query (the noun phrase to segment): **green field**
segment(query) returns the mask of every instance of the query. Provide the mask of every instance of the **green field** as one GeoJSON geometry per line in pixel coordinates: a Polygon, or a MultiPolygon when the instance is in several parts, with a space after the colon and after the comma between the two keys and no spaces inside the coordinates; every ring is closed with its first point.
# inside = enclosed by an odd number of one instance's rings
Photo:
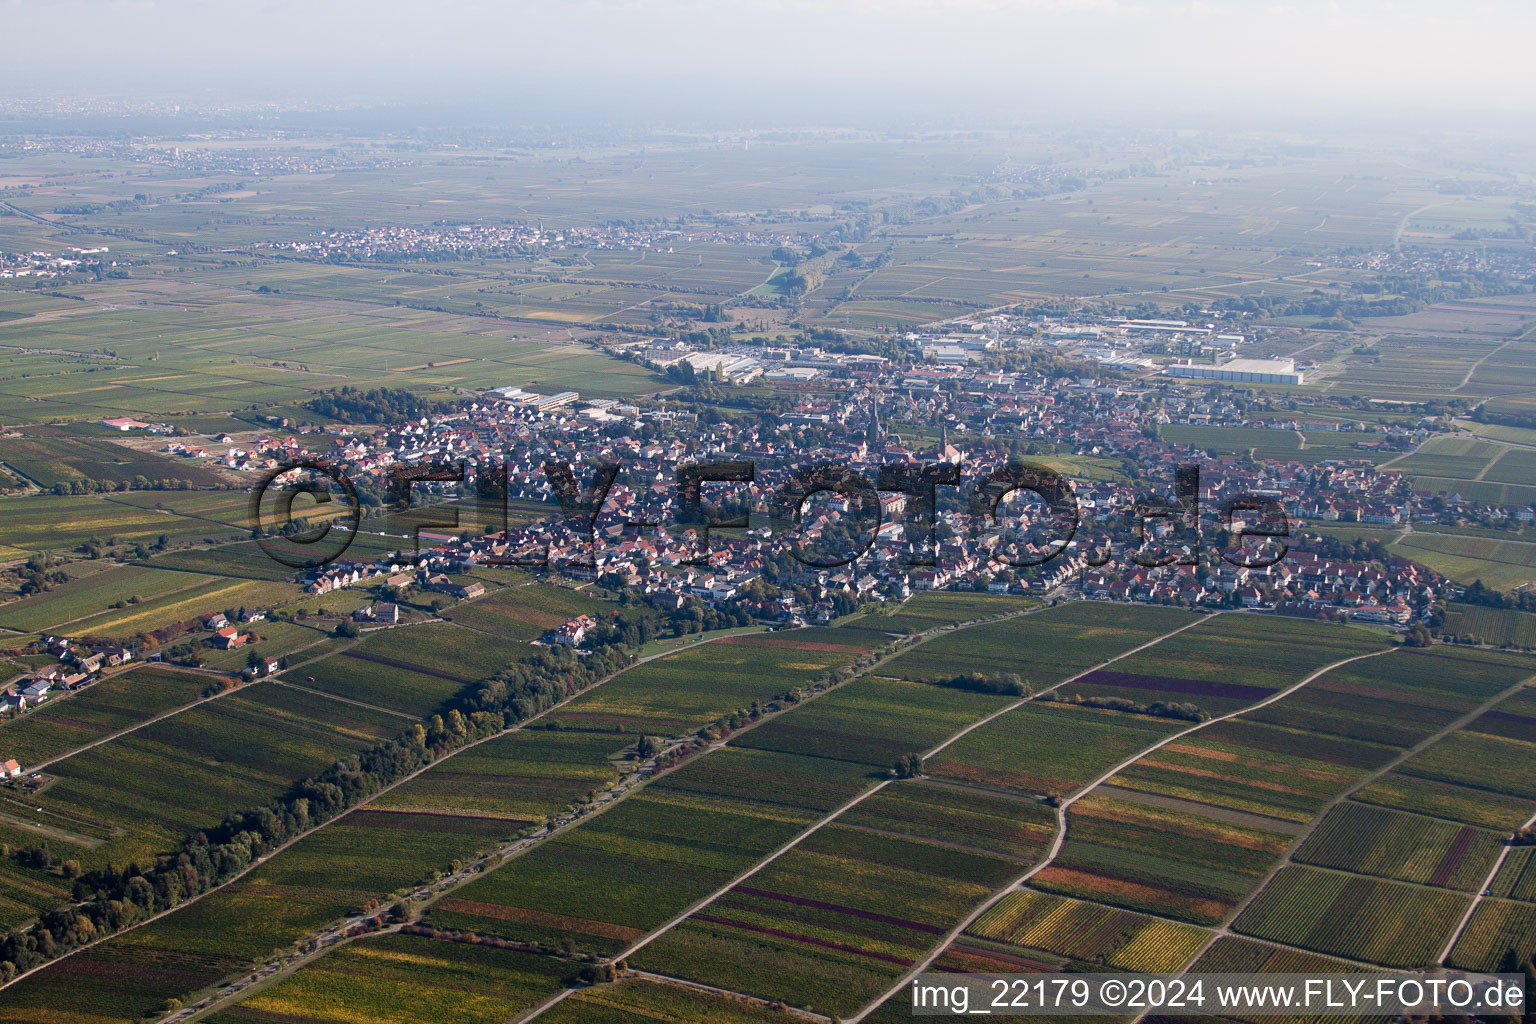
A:
{"type": "Polygon", "coordinates": [[[320,1024],[348,1024],[362,1020],[389,1020],[405,1024],[500,1024],[558,989],[572,967],[550,958],[463,942],[449,942],[405,933],[360,939],[208,1020],[225,1024],[282,1020],[320,1024]]]}
{"type": "Polygon", "coordinates": [[[1034,602],[1021,597],[937,592],[921,592],[899,605],[874,611],[859,620],[859,626],[909,635],[988,617],[1013,613],[1031,607],[1034,602]]]}
{"type": "Polygon", "coordinates": [[[1221,815],[1206,805],[1160,806],[1126,798],[1112,790],[1093,793],[1073,805],[1069,815],[1067,840],[1051,864],[1034,877],[1031,884],[1041,889],[1202,924],[1218,923],[1253,887],[1293,839],[1280,822],[1221,815]]]}
{"type": "Polygon", "coordinates": [[[1522,846],[1511,850],[1490,888],[1493,895],[1527,902],[1536,903],[1536,846],[1522,846]]]}
{"type": "Polygon", "coordinates": [[[676,1024],[777,1024],[785,1019],[782,1009],[760,1006],[735,999],[630,977],[617,984],[580,990],[538,1018],[553,1024],[627,1024],[639,1020],[667,1021],[676,1024]]]}
{"type": "Polygon", "coordinates": [[[765,701],[825,676],[829,669],[848,663],[869,649],[865,641],[854,634],[833,628],[796,630],[769,634],[729,637],[636,667],[597,692],[574,701],[559,713],[561,721],[585,728],[611,729],[621,725],[633,730],[674,735],[758,701],[765,701]]]}
{"type": "Polygon", "coordinates": [[[24,799],[0,791],[0,812],[23,817],[72,840],[52,842],[90,866],[142,858],[176,845],[194,830],[214,826],[228,814],[266,803],[296,782],[331,764],[336,758],[398,732],[405,723],[394,717],[267,683],[259,683],[56,762],[48,771],[58,779],[44,793],[24,799]]]}
{"type": "MultiPolygon", "coordinates": [[[[464,887],[434,906],[427,920],[434,926],[470,930],[525,942],[545,942],[555,946],[568,938],[580,948],[611,954],[658,925],[812,822],[811,815],[786,808],[720,800],[661,786],[652,787],[464,887]]],[[[709,771],[707,758],[684,769],[683,773],[709,771]]]]}
{"type": "Polygon", "coordinates": [[[1293,856],[1297,862],[1469,892],[1478,892],[1504,845],[1505,834],[1346,801],[1329,813],[1293,856]]]}
{"type": "Polygon", "coordinates": [[[922,955],[952,921],[1019,870],[1011,862],[896,835],[875,834],[834,825],[819,831],[646,947],[636,957],[637,966],[825,1012],[849,1014],[892,983],[904,967],[922,955]]]}
{"type": "Polygon", "coordinates": [[[1455,636],[1472,637],[1478,642],[1501,646],[1505,645],[1536,650],[1536,614],[1509,609],[1500,609],[1452,603],[1448,608],[1444,631],[1455,636]]]}
{"type": "Polygon", "coordinates": [[[600,615],[607,605],[589,596],[556,586],[533,584],[513,584],[483,597],[445,610],[444,617],[455,623],[497,637],[521,641],[530,641],[567,620],[584,614],[600,615]]]}
{"type": "Polygon", "coordinates": [[[198,699],[215,681],[206,676],[154,667],[141,666],[100,680],[73,694],[56,693],[49,701],[22,716],[0,724],[0,746],[5,758],[16,758],[26,767],[61,755],[198,699]]]}
{"type": "Polygon", "coordinates": [[[1429,966],[1470,902],[1470,896],[1294,866],[1283,868],[1233,924],[1236,930],[1252,936],[1392,967],[1429,966]]]}
{"type": "Polygon", "coordinates": [[[1448,965],[1469,970],[1498,971],[1506,954],[1514,950],[1517,956],[1536,943],[1536,905],[1499,899],[1485,899],[1480,903],[1447,959],[1448,965]]]}
{"type": "Polygon", "coordinates": [[[1010,712],[967,735],[924,764],[933,776],[1029,795],[1067,794],[1127,757],[1155,743],[1189,723],[1049,702],[1034,702],[1010,712]]]}
{"type": "Polygon", "coordinates": [[[1011,703],[1009,698],[949,689],[902,680],[863,677],[817,700],[814,715],[783,716],[744,735],[736,745],[861,763],[886,768],[904,754],[925,751],[972,722],[1011,703]]]}
{"type": "Polygon", "coordinates": [[[992,907],[968,929],[966,935],[1059,956],[1078,963],[1102,968],[1151,973],[1177,972],[1204,944],[1208,934],[1202,929],[1039,892],[1016,889],[992,907]]]}
{"type": "Polygon", "coordinates": [[[987,675],[1018,674],[1039,690],[1194,620],[1188,612],[1095,603],[1076,603],[1035,613],[1019,619],[988,623],[940,636],[890,661],[881,672],[911,679],[945,678],[976,671],[987,675]]]}

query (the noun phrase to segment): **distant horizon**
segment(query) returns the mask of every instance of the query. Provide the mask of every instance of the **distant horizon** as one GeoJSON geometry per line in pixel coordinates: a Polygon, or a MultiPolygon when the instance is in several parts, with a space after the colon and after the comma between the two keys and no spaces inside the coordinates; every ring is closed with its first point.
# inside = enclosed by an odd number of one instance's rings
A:
{"type": "Polygon", "coordinates": [[[558,5],[453,0],[424,21],[406,4],[270,0],[258,9],[237,12],[184,0],[72,0],[47,6],[0,0],[13,39],[39,42],[0,67],[0,102],[82,97],[154,100],[198,108],[233,103],[294,107],[469,104],[563,115],[588,110],[614,117],[806,119],[922,120],[1194,117],[1289,119],[1300,117],[1499,117],[1536,112],[1536,76],[1528,75],[1524,42],[1536,34],[1536,7],[1506,1],[1465,10],[1420,0],[1294,0],[1258,7],[1244,3],[1095,0],[957,0],[953,3],[769,0],[706,7],[687,0],[588,0],[558,5]]]}

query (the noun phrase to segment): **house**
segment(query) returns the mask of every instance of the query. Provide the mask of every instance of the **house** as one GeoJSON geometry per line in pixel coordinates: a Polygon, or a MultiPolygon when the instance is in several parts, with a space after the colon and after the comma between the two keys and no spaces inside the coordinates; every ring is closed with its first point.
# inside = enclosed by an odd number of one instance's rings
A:
{"type": "Polygon", "coordinates": [[[276,674],[279,670],[280,662],[278,658],[265,658],[246,668],[243,674],[248,678],[261,678],[276,674]]]}
{"type": "Polygon", "coordinates": [[[100,652],[108,666],[115,667],[132,660],[133,652],[126,648],[113,646],[107,648],[100,652]]]}
{"type": "Polygon", "coordinates": [[[590,628],[596,625],[596,621],[590,616],[582,615],[569,620],[547,634],[550,641],[557,644],[573,647],[579,646],[590,628]]]}
{"type": "Polygon", "coordinates": [[[394,624],[399,622],[399,608],[397,604],[389,602],[378,602],[355,611],[353,618],[359,621],[370,621],[394,624]]]}
{"type": "Polygon", "coordinates": [[[18,762],[14,759],[8,759],[0,764],[0,777],[7,779],[15,779],[21,776],[22,770],[18,762]]]}
{"type": "Polygon", "coordinates": [[[228,618],[222,613],[216,613],[209,616],[205,617],[203,621],[206,628],[214,630],[221,630],[228,626],[228,618]]]}
{"type": "Polygon", "coordinates": [[[45,700],[51,688],[50,683],[34,680],[22,689],[21,694],[31,702],[39,703],[45,700]]]}
{"type": "Polygon", "coordinates": [[[234,649],[242,646],[249,641],[249,636],[240,634],[235,626],[226,626],[216,632],[215,644],[225,650],[234,649]]]}

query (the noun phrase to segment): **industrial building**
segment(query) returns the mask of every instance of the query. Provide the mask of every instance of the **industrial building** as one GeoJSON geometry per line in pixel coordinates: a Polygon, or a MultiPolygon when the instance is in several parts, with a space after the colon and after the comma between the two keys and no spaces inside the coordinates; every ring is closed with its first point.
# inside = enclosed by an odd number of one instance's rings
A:
{"type": "Polygon", "coordinates": [[[1304,375],[1296,369],[1294,359],[1234,359],[1219,365],[1177,363],[1167,366],[1163,372],[1171,376],[1189,378],[1200,378],[1239,382],[1299,385],[1304,383],[1304,375]]]}

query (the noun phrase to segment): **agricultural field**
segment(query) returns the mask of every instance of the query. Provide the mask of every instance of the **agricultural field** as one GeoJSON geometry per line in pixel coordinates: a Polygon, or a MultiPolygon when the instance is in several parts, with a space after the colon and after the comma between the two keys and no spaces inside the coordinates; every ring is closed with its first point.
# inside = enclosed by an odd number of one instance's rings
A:
{"type": "Polygon", "coordinates": [[[137,605],[146,600],[196,588],[214,582],[212,577],[126,565],[115,565],[104,570],[73,579],[41,594],[0,605],[0,626],[25,632],[41,632],[68,633],[74,623],[111,611],[115,605],[137,605]]]}
{"type": "MultiPolygon", "coordinates": [[[[31,427],[23,437],[11,436],[6,439],[4,460],[7,466],[47,491],[62,487],[66,492],[72,483],[99,483],[146,488],[153,484],[207,488],[228,483],[224,475],[207,467],[138,450],[112,442],[108,437],[54,428],[31,427]]],[[[103,436],[109,433],[103,428],[97,428],[103,436]]]]}
{"type": "MultiPolygon", "coordinates": [[[[1310,820],[1324,804],[1368,773],[1385,767],[1402,752],[1524,679],[1530,666],[1518,657],[1443,648],[1430,652],[1397,651],[1335,668],[1279,702],[1206,728],[1141,759],[1111,780],[1112,785],[1299,823],[1310,820]]],[[[1455,734],[1441,743],[1460,743],[1455,734]]]]}
{"type": "MultiPolygon", "coordinates": [[[[1067,841],[1058,856],[1033,882],[1038,888],[1201,923],[1221,921],[1290,844],[1295,833],[1330,800],[1413,745],[1521,680],[1527,667],[1511,656],[1491,654],[1465,658],[1451,648],[1425,652],[1397,652],[1339,667],[1279,701],[1200,730],[1143,757],[1112,778],[1103,790],[1072,806],[1067,841]]],[[[1478,886],[1497,852],[1499,836],[1483,829],[1403,815],[1400,822],[1387,811],[1350,804],[1334,812],[1298,855],[1298,860],[1466,890],[1478,886]],[[1364,819],[1379,814],[1380,838],[1373,827],[1344,831],[1342,821],[1351,808],[1364,819]],[[1368,854],[1380,841],[1380,857],[1368,854]]]]}
{"type": "Polygon", "coordinates": [[[1382,806],[1420,813],[1495,829],[1515,829],[1527,819],[1532,805],[1529,800],[1493,792],[1478,787],[1452,784],[1390,771],[1354,794],[1353,799],[1382,806]]]}
{"type": "MultiPolygon", "coordinates": [[[[245,540],[211,548],[176,551],[155,557],[149,564],[161,568],[233,578],[261,580],[288,581],[294,579],[295,571],[273,559],[253,541],[245,540]]],[[[360,534],[348,552],[354,551],[366,539],[360,534]]]]}
{"type": "MultiPolygon", "coordinates": [[[[1416,531],[1401,537],[1393,544],[1394,552],[1424,565],[1456,581],[1467,584],[1480,580],[1489,587],[1507,591],[1528,583],[1536,571],[1536,542],[1416,531]]],[[[1463,496],[1475,500],[1525,503],[1536,500],[1536,488],[1529,496],[1504,494],[1503,485],[1478,485],[1472,487],[1495,487],[1499,491],[1486,498],[1469,492],[1463,496]]]]}
{"type": "Polygon", "coordinates": [[[1291,730],[1237,717],[1214,725],[1141,758],[1109,781],[1114,786],[1296,823],[1309,821],[1327,801],[1373,770],[1381,768],[1400,752],[1395,749],[1359,741],[1291,730]]]}
{"type": "MultiPolygon", "coordinates": [[[[946,736],[1007,702],[1002,699],[890,679],[859,679],[743,734],[727,749],[689,763],[611,809],[474,882],[433,908],[432,923],[527,941],[575,941],[579,947],[610,953],[644,934],[809,825],[821,814],[882,776],[889,762],[912,746],[886,747],[880,734],[922,720],[934,736],[946,736]],[[804,776],[807,784],[776,785],[773,779],[787,771],[804,776]],[[793,727],[802,720],[826,729],[811,733],[793,727]],[[768,743],[757,743],[757,734],[772,730],[768,743]]],[[[860,650],[801,637],[847,638],[849,632],[834,629],[729,639],[780,642],[765,649],[803,659],[807,652],[846,658],[860,650]]],[[[705,651],[691,649],[624,673],[597,693],[643,674],[648,685],[695,686],[677,667],[689,668],[705,651]],[[647,671],[658,666],[674,670],[663,674],[647,671]]],[[[565,725],[591,726],[592,718],[568,714],[582,707],[582,698],[559,714],[565,725]]],[[[836,663],[829,659],[809,664],[817,668],[836,663]]],[[[733,646],[725,639],[709,646],[733,646]]]]}
{"type": "MultiPolygon", "coordinates": [[[[35,495],[0,498],[0,557],[20,559],[34,552],[65,553],[90,540],[96,539],[121,545],[156,544],[163,534],[174,545],[227,540],[247,532],[222,523],[136,505],[123,500],[129,495],[115,494],[108,496],[69,496],[35,495]]],[[[182,492],[148,492],[169,502],[182,492]]],[[[280,578],[291,578],[291,572],[280,578]]]]}
{"type": "Polygon", "coordinates": [[[1536,904],[1489,898],[1481,901],[1446,960],[1449,966],[1470,970],[1485,971],[1498,971],[1506,954],[1513,951],[1519,956],[1536,945],[1536,904]]]}
{"type": "Polygon", "coordinates": [[[538,1018],[550,1024],[631,1024],[636,1021],[664,1021],[670,1024],[781,1024],[786,1018],[782,1010],[631,976],[614,984],[581,989],[538,1018]]]}
{"type": "MultiPolygon", "coordinates": [[[[1530,665],[1518,656],[1442,648],[1426,652],[1397,651],[1338,667],[1277,702],[1204,729],[1136,762],[1110,781],[1115,786],[1297,823],[1309,821],[1328,801],[1371,772],[1386,766],[1408,749],[1527,677],[1530,665]]],[[[1366,794],[1386,780],[1376,780],[1367,787],[1366,794]]]]}
{"type": "Polygon", "coordinates": [[[1143,704],[1159,701],[1190,703],[1213,715],[1232,711],[1265,698],[1331,663],[1383,648],[1380,637],[1362,629],[1273,616],[1221,615],[1117,663],[1111,668],[1096,670],[1071,683],[1070,692],[1087,696],[1117,697],[1143,704]],[[1236,674],[1231,666],[1242,666],[1236,674]]]}
{"type": "Polygon", "coordinates": [[[1294,854],[1295,862],[1468,892],[1480,890],[1507,837],[1503,833],[1347,801],[1331,811],[1294,854]]]}
{"type": "Polygon", "coordinates": [[[1431,965],[1469,904],[1472,897],[1452,892],[1290,865],[1279,872],[1235,921],[1234,930],[1260,938],[1390,967],[1417,967],[1431,965]]]}
{"type": "Polygon", "coordinates": [[[1506,645],[1536,650],[1536,614],[1510,609],[1497,609],[1480,606],[1451,603],[1448,607],[1443,631],[1454,636],[1473,637],[1478,642],[1500,646],[1506,645]]]}
{"type": "Polygon", "coordinates": [[[1490,887],[1492,895],[1536,904],[1536,846],[1513,847],[1490,887]]]}
{"type": "Polygon", "coordinates": [[[0,760],[13,757],[29,770],[39,762],[50,760],[196,700],[217,681],[204,675],[151,666],[142,666],[101,679],[75,693],[57,696],[24,715],[0,724],[0,760]]]}
{"type": "Polygon", "coordinates": [[[813,715],[784,715],[743,735],[735,745],[863,763],[876,767],[890,767],[901,755],[926,751],[965,726],[1018,699],[945,688],[903,680],[865,676],[817,699],[813,715]]]}
{"type": "Polygon", "coordinates": [[[375,665],[405,669],[466,684],[486,678],[535,652],[533,647],[514,639],[486,636],[451,623],[427,623],[366,632],[361,641],[346,652],[346,657],[375,665]]]}
{"type": "Polygon", "coordinates": [[[1466,727],[1442,739],[1397,767],[1397,773],[1431,781],[1472,788],[1527,801],[1536,801],[1536,779],[1528,770],[1536,751],[1536,691],[1527,687],[1481,715],[1466,727]]]}
{"type": "Polygon", "coordinates": [[[886,787],[837,816],[839,825],[885,833],[898,832],[915,838],[938,841],[972,850],[1008,857],[1024,863],[1035,861],[1047,848],[1057,828],[1053,811],[1038,801],[950,785],[934,779],[921,779],[886,787]]]}
{"type": "Polygon", "coordinates": [[[1028,889],[1011,891],[970,926],[961,942],[974,938],[1019,948],[1019,955],[1059,959],[1101,970],[1109,969],[1149,973],[1178,972],[1206,941],[1208,933],[1203,929],[1028,889]]]}
{"type": "Polygon", "coordinates": [[[397,733],[405,723],[397,718],[269,683],[257,683],[54,763],[47,771],[55,780],[43,792],[24,798],[0,791],[0,813],[23,819],[47,832],[58,856],[72,856],[88,867],[143,858],[173,847],[196,829],[213,826],[230,813],[264,804],[298,781],[331,764],[337,757],[397,733]]]}
{"type": "Polygon", "coordinates": [[[1414,745],[1536,672],[1536,661],[1518,656],[1442,646],[1417,650],[1399,649],[1380,657],[1361,660],[1334,670],[1283,700],[1244,715],[1244,719],[1290,729],[1406,749],[1414,745]]]}
{"type": "Polygon", "coordinates": [[[1029,796],[1068,794],[1133,754],[1157,742],[1190,723],[1063,703],[1038,700],[1011,711],[966,735],[925,762],[925,770],[934,777],[1029,796]]]}
{"type": "Polygon", "coordinates": [[[472,943],[450,941],[412,934],[393,934],[359,939],[207,1020],[220,1024],[242,1024],[280,1019],[295,1024],[352,1024],[365,1020],[388,1020],[402,1024],[500,1024],[559,989],[573,967],[552,958],[472,943]]]}
{"type": "MultiPolygon", "coordinates": [[[[1214,456],[1235,455],[1249,455],[1258,459],[1307,461],[1302,455],[1303,435],[1294,430],[1235,427],[1214,427],[1178,424],[1166,424],[1161,427],[1159,433],[1162,439],[1172,444],[1185,445],[1214,456]]],[[[1335,453],[1330,453],[1329,458],[1342,457],[1335,453]]]]}
{"type": "Polygon", "coordinates": [[[511,732],[464,751],[384,795],[370,805],[373,809],[416,813],[494,817],[523,822],[536,822],[614,781],[618,773],[615,757],[632,742],[626,737],[612,734],[529,728],[511,732]]]}
{"type": "Polygon", "coordinates": [[[489,676],[533,650],[525,644],[476,635],[455,625],[437,623],[398,627],[367,634],[360,643],[284,674],[283,678],[295,686],[318,690],[339,698],[381,708],[411,720],[428,717],[464,691],[472,683],[489,676]]]}
{"type": "Polygon", "coordinates": [[[887,768],[873,769],[866,764],[749,748],[733,744],[708,756],[708,771],[695,770],[670,774],[665,786],[681,791],[731,800],[743,800],[822,814],[833,810],[889,773],[887,768]]]}
{"type": "Polygon", "coordinates": [[[1341,373],[1328,381],[1329,389],[1335,393],[1392,401],[1422,402],[1449,395],[1490,395],[1490,388],[1477,378],[1463,383],[1479,361],[1491,356],[1502,342],[1494,338],[1472,334],[1458,339],[1426,333],[1420,334],[1389,334],[1376,340],[1367,352],[1345,356],[1341,373]]]}
{"type": "Polygon", "coordinates": [[[541,634],[581,614],[600,615],[609,605],[588,595],[557,586],[531,583],[521,584],[515,583],[475,600],[464,602],[444,611],[444,617],[456,624],[496,637],[525,642],[537,639],[541,634]]]}
{"type": "Polygon", "coordinates": [[[1020,870],[1015,863],[896,835],[876,834],[832,824],[809,837],[642,949],[632,960],[640,968],[724,987],[826,1013],[849,1014],[887,987],[902,970],[924,954],[956,919],[1020,870]]]}
{"type": "Polygon", "coordinates": [[[1392,467],[1414,479],[1431,478],[1468,481],[1480,480],[1491,465],[1512,452],[1507,446],[1495,442],[1462,437],[1445,437],[1430,440],[1413,453],[1393,463],[1392,467]]]}
{"type": "Polygon", "coordinates": [[[1202,924],[1218,923],[1253,887],[1294,838],[1279,823],[1253,816],[1223,815],[1211,807],[1167,801],[1163,806],[1137,799],[1135,794],[1110,790],[1093,793],[1073,805],[1069,814],[1067,840],[1054,860],[1030,881],[1036,888],[1202,924]]]}
{"type": "Polygon", "coordinates": [[[1227,935],[1219,938],[1189,967],[1191,971],[1222,973],[1333,973],[1368,974],[1373,972],[1344,961],[1300,950],[1283,948],[1235,935],[1227,935]]]}
{"type": "Polygon", "coordinates": [[[181,996],[249,966],[328,923],[451,869],[452,863],[498,847],[523,832],[531,820],[562,805],[568,794],[578,798],[599,782],[594,771],[612,777],[605,753],[619,742],[612,736],[521,730],[462,751],[367,805],[330,823],[278,853],[248,875],[158,921],[50,968],[36,983],[46,990],[59,970],[67,985],[76,961],[102,959],[143,973],[146,1005],[181,996]],[[502,767],[516,772],[520,764],[527,777],[480,787],[502,767]],[[510,756],[504,749],[520,737],[528,748],[510,756]],[[478,783],[475,793],[464,790],[457,780],[467,777],[478,783]],[[494,755],[485,764],[470,761],[488,750],[494,755]],[[166,963],[181,965],[175,973],[161,970],[166,963]]]}
{"type": "Polygon", "coordinates": [[[1031,599],[1015,596],[930,592],[919,592],[899,605],[870,612],[856,621],[862,627],[907,635],[922,633],[935,629],[994,616],[1011,614],[1031,607],[1036,603],[1031,599]]]}
{"type": "Polygon", "coordinates": [[[620,725],[635,731],[672,735],[688,732],[708,721],[823,678],[831,669],[847,664],[871,648],[853,632],[831,628],[730,636],[633,668],[595,692],[577,699],[559,713],[561,722],[580,728],[612,729],[620,725]]]}
{"type": "Polygon", "coordinates": [[[121,642],[130,641],[143,634],[200,618],[218,612],[231,612],[241,608],[271,608],[302,595],[302,589],[295,583],[234,578],[200,577],[193,585],[179,588],[145,600],[75,620],[68,625],[70,635],[100,638],[121,642]]]}
{"type": "MultiPolygon", "coordinates": [[[[547,943],[553,948],[569,938],[579,949],[612,954],[625,947],[799,832],[814,820],[811,814],[780,806],[717,799],[655,784],[465,886],[434,905],[426,920],[435,927],[458,929],[520,941],[547,943]]],[[[680,770],[679,774],[709,771],[709,757],[680,770]]]]}
{"type": "Polygon", "coordinates": [[[1095,664],[1195,621],[1190,613],[1171,610],[1098,603],[1075,603],[993,623],[986,623],[937,637],[893,659],[880,669],[883,674],[918,680],[944,678],[976,672],[989,676],[1017,674],[1039,691],[1095,664]]]}
{"type": "MultiPolygon", "coordinates": [[[[626,397],[654,390],[661,381],[649,370],[570,343],[534,341],[535,329],[521,331],[474,316],[432,314],[342,300],[335,288],[350,292],[348,267],[283,281],[283,295],[269,297],[219,284],[213,274],[205,282],[139,286],[150,291],[176,291],[181,304],[113,310],[89,307],[47,322],[0,322],[0,346],[22,337],[31,346],[88,354],[107,344],[117,355],[87,363],[56,358],[46,363],[55,372],[26,376],[28,357],[11,351],[0,356],[1,396],[30,419],[88,420],[123,415],[168,419],[284,409],[316,422],[322,418],[299,408],[317,393],[346,384],[365,388],[406,383],[425,389],[535,383],[550,392],[574,388],[596,397],[626,397]]],[[[72,449],[44,446],[37,454],[28,448],[26,463],[51,482],[75,469],[72,449]]],[[[410,293],[415,301],[429,303],[462,286],[447,278],[410,293]]],[[[618,293],[600,308],[604,313],[658,293],[618,293]]],[[[118,469],[129,476],[165,477],[135,463],[118,469]]]]}

